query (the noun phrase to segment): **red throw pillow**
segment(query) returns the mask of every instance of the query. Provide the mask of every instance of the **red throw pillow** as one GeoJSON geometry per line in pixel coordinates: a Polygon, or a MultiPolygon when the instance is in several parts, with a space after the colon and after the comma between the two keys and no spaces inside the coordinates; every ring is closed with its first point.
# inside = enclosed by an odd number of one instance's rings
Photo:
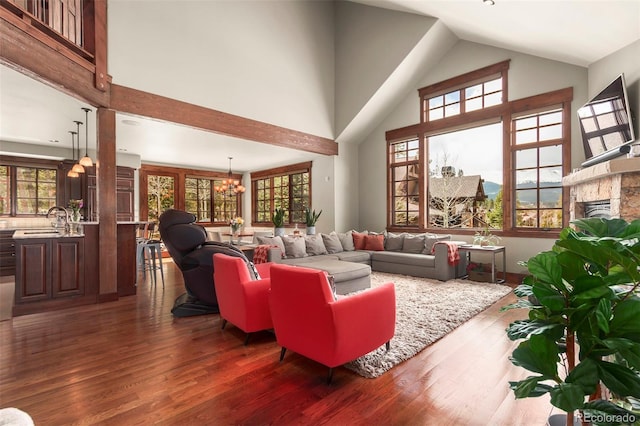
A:
{"type": "Polygon", "coordinates": [[[365,250],[378,251],[384,251],[384,235],[374,235],[368,234],[370,235],[365,235],[365,250]]]}
{"type": "Polygon", "coordinates": [[[353,231],[352,234],[353,241],[355,248],[355,250],[364,250],[365,246],[365,238],[368,234],[360,233],[353,231]]]}

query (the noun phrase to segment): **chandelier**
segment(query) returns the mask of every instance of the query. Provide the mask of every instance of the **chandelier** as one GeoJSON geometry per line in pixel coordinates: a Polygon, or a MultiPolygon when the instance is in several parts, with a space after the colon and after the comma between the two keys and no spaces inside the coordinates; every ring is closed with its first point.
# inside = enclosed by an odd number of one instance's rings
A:
{"type": "Polygon", "coordinates": [[[231,165],[231,161],[234,157],[228,157],[229,163],[228,177],[222,181],[222,184],[214,187],[215,191],[219,193],[224,193],[228,192],[236,194],[245,192],[246,188],[242,185],[241,185],[239,180],[233,179],[232,174],[231,165]]]}

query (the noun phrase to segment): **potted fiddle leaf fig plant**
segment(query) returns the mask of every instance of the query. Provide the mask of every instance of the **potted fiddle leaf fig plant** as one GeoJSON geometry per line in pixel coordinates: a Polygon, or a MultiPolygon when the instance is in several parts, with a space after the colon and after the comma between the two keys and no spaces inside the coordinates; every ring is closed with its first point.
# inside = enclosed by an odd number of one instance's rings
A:
{"type": "Polygon", "coordinates": [[[273,218],[272,216],[272,221],[274,225],[274,236],[283,236],[285,233],[284,226],[284,222],[285,212],[283,208],[277,207],[274,211],[273,218]]]}
{"type": "Polygon", "coordinates": [[[316,214],[315,208],[312,212],[308,207],[305,210],[305,216],[306,230],[308,235],[315,235],[315,226],[322,212],[322,210],[316,214]]]}
{"type": "Polygon", "coordinates": [[[520,301],[502,309],[524,308],[528,310],[528,318],[511,323],[506,331],[510,340],[521,341],[510,358],[513,364],[535,373],[523,380],[509,383],[517,398],[536,397],[549,393],[551,404],[566,413],[566,425],[574,425],[574,419],[580,418],[583,424],[632,424],[640,419],[640,412],[630,402],[637,402],[640,397],[640,219],[629,223],[621,219],[590,218],[573,221],[574,228],[564,228],[551,250],[540,253],[523,263],[530,273],[514,291],[520,301]]]}

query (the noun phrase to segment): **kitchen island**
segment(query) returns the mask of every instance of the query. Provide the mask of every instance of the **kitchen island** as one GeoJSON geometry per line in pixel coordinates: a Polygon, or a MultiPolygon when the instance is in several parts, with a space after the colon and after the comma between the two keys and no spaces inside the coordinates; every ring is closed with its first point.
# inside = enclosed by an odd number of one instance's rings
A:
{"type": "MultiPolygon", "coordinates": [[[[98,247],[100,243],[98,222],[82,222],[82,233],[72,232],[66,233],[64,229],[28,228],[15,230],[13,237],[15,248],[15,290],[13,316],[66,308],[73,306],[98,303],[104,301],[100,294],[98,247]]],[[[135,251],[137,222],[117,223],[117,251],[118,261],[117,280],[117,297],[135,295],[136,291],[136,272],[135,251]]]]}

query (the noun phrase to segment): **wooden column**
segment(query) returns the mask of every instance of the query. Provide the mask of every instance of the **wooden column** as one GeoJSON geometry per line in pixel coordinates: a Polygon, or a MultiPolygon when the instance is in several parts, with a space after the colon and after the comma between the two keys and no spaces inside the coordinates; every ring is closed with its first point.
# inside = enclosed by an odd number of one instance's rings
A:
{"type": "Polygon", "coordinates": [[[116,213],[117,209],[116,192],[116,130],[115,111],[104,108],[98,108],[97,115],[97,160],[96,164],[98,192],[97,190],[100,246],[98,251],[99,261],[99,274],[100,280],[98,302],[118,300],[117,285],[117,230],[116,213]]]}

